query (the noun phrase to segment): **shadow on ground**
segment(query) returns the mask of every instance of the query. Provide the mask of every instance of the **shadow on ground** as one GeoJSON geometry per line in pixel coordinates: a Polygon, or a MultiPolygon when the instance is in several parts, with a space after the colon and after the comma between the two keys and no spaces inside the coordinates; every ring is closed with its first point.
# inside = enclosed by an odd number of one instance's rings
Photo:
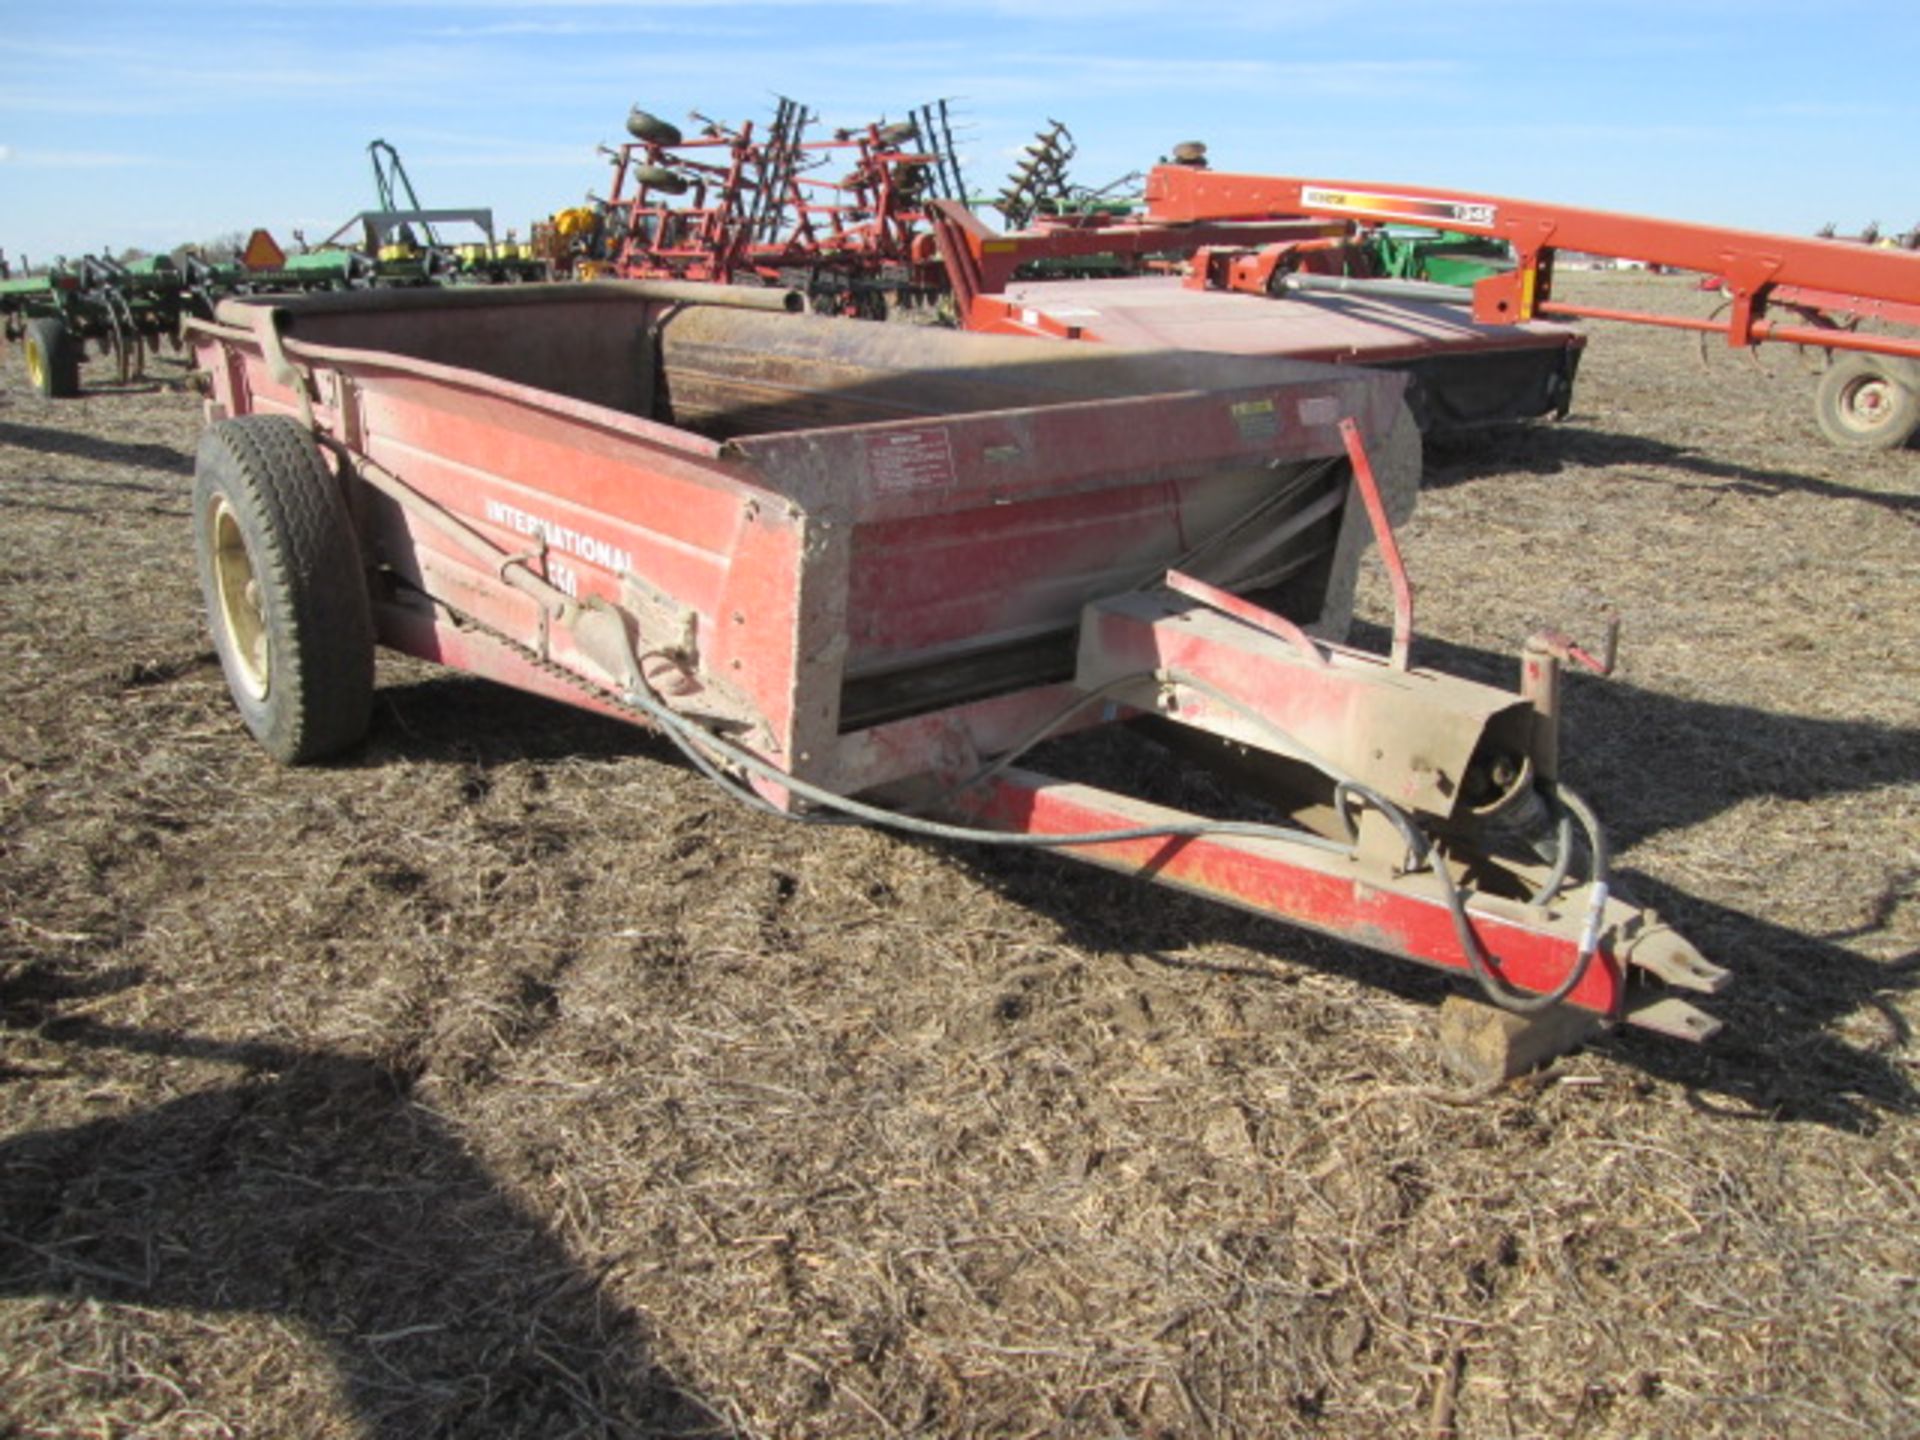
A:
{"type": "MultiPolygon", "coordinates": [[[[0,420],[0,445],[32,452],[86,459],[133,469],[189,477],[195,467],[193,454],[167,445],[118,441],[63,429],[0,420]]],[[[180,486],[168,484],[88,481],[99,488],[124,489],[178,495],[180,486]]]]}
{"type": "MultiPolygon", "coordinates": [[[[1804,934],[1629,870],[1618,874],[1616,888],[1635,903],[1653,907],[1736,977],[1730,992],[1701,1002],[1727,1026],[1709,1046],[1695,1047],[1624,1029],[1603,1043],[1616,1056],[1647,1071],[1786,1119],[1857,1129],[1872,1126],[1874,1107],[1905,1113],[1920,1109],[1920,1094],[1895,1052],[1906,1037],[1887,1000],[1920,981],[1920,955],[1880,964],[1847,947],[1867,932],[1830,936],[1804,934]],[[1853,1045],[1833,1033],[1836,1020],[1875,1008],[1887,1019],[1885,1044],[1853,1045]]],[[[1806,800],[1839,793],[1867,793],[1920,780],[1920,733],[1684,700],[1620,683],[1572,681],[1568,691],[1569,762],[1620,847],[1699,824],[1756,796],[1806,800]]],[[[1168,958],[1210,939],[1245,946],[1259,958],[1247,977],[1284,984],[1286,965],[1301,959],[1431,1004],[1454,983],[1378,954],[1094,871],[1066,859],[976,847],[936,846],[1024,905],[1051,918],[1074,944],[1168,958]]],[[[666,742],[620,723],[464,678],[445,678],[383,691],[387,717],[359,763],[379,764],[385,755],[483,765],[527,756],[674,759],[666,742]]],[[[1083,740],[1103,749],[1072,778],[1139,793],[1141,777],[1166,764],[1157,750],[1124,736],[1083,740]]],[[[1514,657],[1424,640],[1416,645],[1415,663],[1508,686],[1514,684],[1514,657]]],[[[1873,905],[1883,929],[1920,888],[1920,877],[1908,876],[1873,905]]],[[[1384,650],[1385,634],[1361,625],[1356,644],[1384,650]]]]}
{"type": "Polygon", "coordinates": [[[1553,475],[1572,468],[1606,470],[1605,485],[1672,484],[1671,480],[1636,473],[1636,468],[1668,470],[1718,484],[1747,495],[1772,496],[1793,493],[1863,502],[1902,516],[1920,518],[1920,493],[1871,489],[1793,470],[1759,468],[1718,457],[1709,452],[1638,435],[1589,428],[1577,422],[1502,430],[1429,442],[1422,489],[1440,489],[1477,480],[1517,474],[1553,475]]]}
{"type": "Polygon", "coordinates": [[[13,1029],[32,1027],[84,1067],[84,1051],[101,1049],[232,1067],[234,1079],[153,1108],[0,1140],[0,1293],[194,1312],[205,1324],[238,1312],[287,1321],[330,1355],[346,1399],[371,1440],[417,1440],[423,1436],[732,1435],[732,1429],[654,1360],[644,1320],[620,1306],[540,1222],[503,1192],[445,1122],[410,1096],[412,1077],[404,1068],[352,1056],[119,1028],[61,1016],[62,1007],[84,996],[44,970],[10,975],[0,990],[0,1020],[13,1029]]]}

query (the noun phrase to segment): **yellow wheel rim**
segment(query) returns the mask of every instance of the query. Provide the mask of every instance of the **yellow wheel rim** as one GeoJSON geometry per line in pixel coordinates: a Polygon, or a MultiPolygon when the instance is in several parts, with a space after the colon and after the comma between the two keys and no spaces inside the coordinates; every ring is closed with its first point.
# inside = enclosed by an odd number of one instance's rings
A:
{"type": "Polygon", "coordinates": [[[236,677],[253,700],[265,700],[271,683],[271,654],[260,585],[236,515],[225,496],[215,496],[211,504],[212,566],[221,624],[229,642],[236,677]]]}
{"type": "Polygon", "coordinates": [[[28,340],[25,346],[25,360],[29,378],[33,386],[37,389],[44,388],[46,372],[44,361],[39,344],[33,340],[28,340]]]}

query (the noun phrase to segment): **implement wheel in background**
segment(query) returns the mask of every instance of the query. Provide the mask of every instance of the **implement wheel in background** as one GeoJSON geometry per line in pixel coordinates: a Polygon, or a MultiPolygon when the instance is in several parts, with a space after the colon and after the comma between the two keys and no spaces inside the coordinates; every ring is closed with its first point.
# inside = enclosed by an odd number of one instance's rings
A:
{"type": "Polygon", "coordinates": [[[70,398],[79,395],[80,347],[61,321],[50,317],[28,319],[22,341],[24,357],[30,382],[41,395],[51,398],[70,398]]]}
{"type": "Polygon", "coordinates": [[[1920,366],[1903,365],[1897,360],[1869,354],[1849,354],[1836,359],[1822,375],[1815,397],[1815,415],[1822,433],[1837,446],[1864,450],[1894,450],[1906,444],[1920,426],[1920,366]]]}
{"type": "Polygon", "coordinates": [[[635,106],[630,112],[626,124],[627,132],[637,140],[661,146],[677,146],[684,142],[682,132],[675,126],[635,106]]]}
{"type": "Polygon", "coordinates": [[[194,545],[208,621],[231,694],[248,728],[271,755],[289,765],[322,759],[361,740],[369,724],[373,679],[373,632],[365,576],[340,488],[304,429],[284,416],[249,416],[218,422],[203,435],[197,455],[193,500],[194,545]]]}
{"type": "Polygon", "coordinates": [[[640,164],[633,167],[630,178],[637,184],[661,193],[676,195],[685,193],[689,186],[687,180],[679,174],[662,166],[650,164],[640,164]]]}

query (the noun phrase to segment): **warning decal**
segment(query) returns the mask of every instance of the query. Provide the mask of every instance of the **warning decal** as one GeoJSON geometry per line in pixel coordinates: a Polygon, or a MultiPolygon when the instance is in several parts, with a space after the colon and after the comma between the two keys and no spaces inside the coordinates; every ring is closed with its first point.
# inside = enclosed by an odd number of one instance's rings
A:
{"type": "Polygon", "coordinates": [[[931,428],[870,436],[867,441],[868,469],[875,487],[883,493],[896,493],[950,485],[957,479],[957,472],[949,434],[945,429],[931,428]]]}
{"type": "Polygon", "coordinates": [[[1278,420],[1275,403],[1271,400],[1234,403],[1230,409],[1237,430],[1243,442],[1267,441],[1278,435],[1278,420]]]}
{"type": "Polygon", "coordinates": [[[254,229],[240,258],[241,265],[248,270],[275,270],[284,268],[286,261],[285,253],[266,229],[254,229]]]}

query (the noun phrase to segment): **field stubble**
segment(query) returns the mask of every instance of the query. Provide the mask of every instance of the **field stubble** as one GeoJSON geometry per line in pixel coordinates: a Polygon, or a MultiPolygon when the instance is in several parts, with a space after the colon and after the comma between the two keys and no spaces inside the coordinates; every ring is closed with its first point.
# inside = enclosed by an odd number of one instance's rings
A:
{"type": "MultiPolygon", "coordinates": [[[[1696,1050],[1625,1032],[1485,1097],[1446,1091],[1428,1037],[1444,982],[1363,952],[1058,862],[782,825],[730,807],[645,734],[409,663],[384,660],[372,741],[336,767],[278,770],[242,734],[199,619],[185,507],[199,408],[174,390],[96,390],[77,403],[0,393],[0,1283],[0,1433],[145,1436],[1052,1435],[1893,1435],[1920,1431],[1920,1148],[1912,983],[1920,968],[1920,455],[1846,456],[1819,441],[1793,356],[1764,371],[1667,333],[1596,325],[1571,419],[1440,451],[1404,543],[1419,592],[1420,662],[1511,681],[1518,644],[1544,621],[1591,635],[1603,603],[1625,622],[1618,677],[1571,683],[1567,768],[1615,831],[1623,890],[1656,905],[1737,978],[1719,1041],[1696,1050]]],[[[1674,302],[1680,281],[1588,275],[1564,283],[1605,303],[1674,302]]],[[[1361,615],[1384,620],[1388,592],[1370,567],[1361,615]]],[[[1119,784],[1140,759],[1118,743],[1101,760],[1119,784]]]]}

